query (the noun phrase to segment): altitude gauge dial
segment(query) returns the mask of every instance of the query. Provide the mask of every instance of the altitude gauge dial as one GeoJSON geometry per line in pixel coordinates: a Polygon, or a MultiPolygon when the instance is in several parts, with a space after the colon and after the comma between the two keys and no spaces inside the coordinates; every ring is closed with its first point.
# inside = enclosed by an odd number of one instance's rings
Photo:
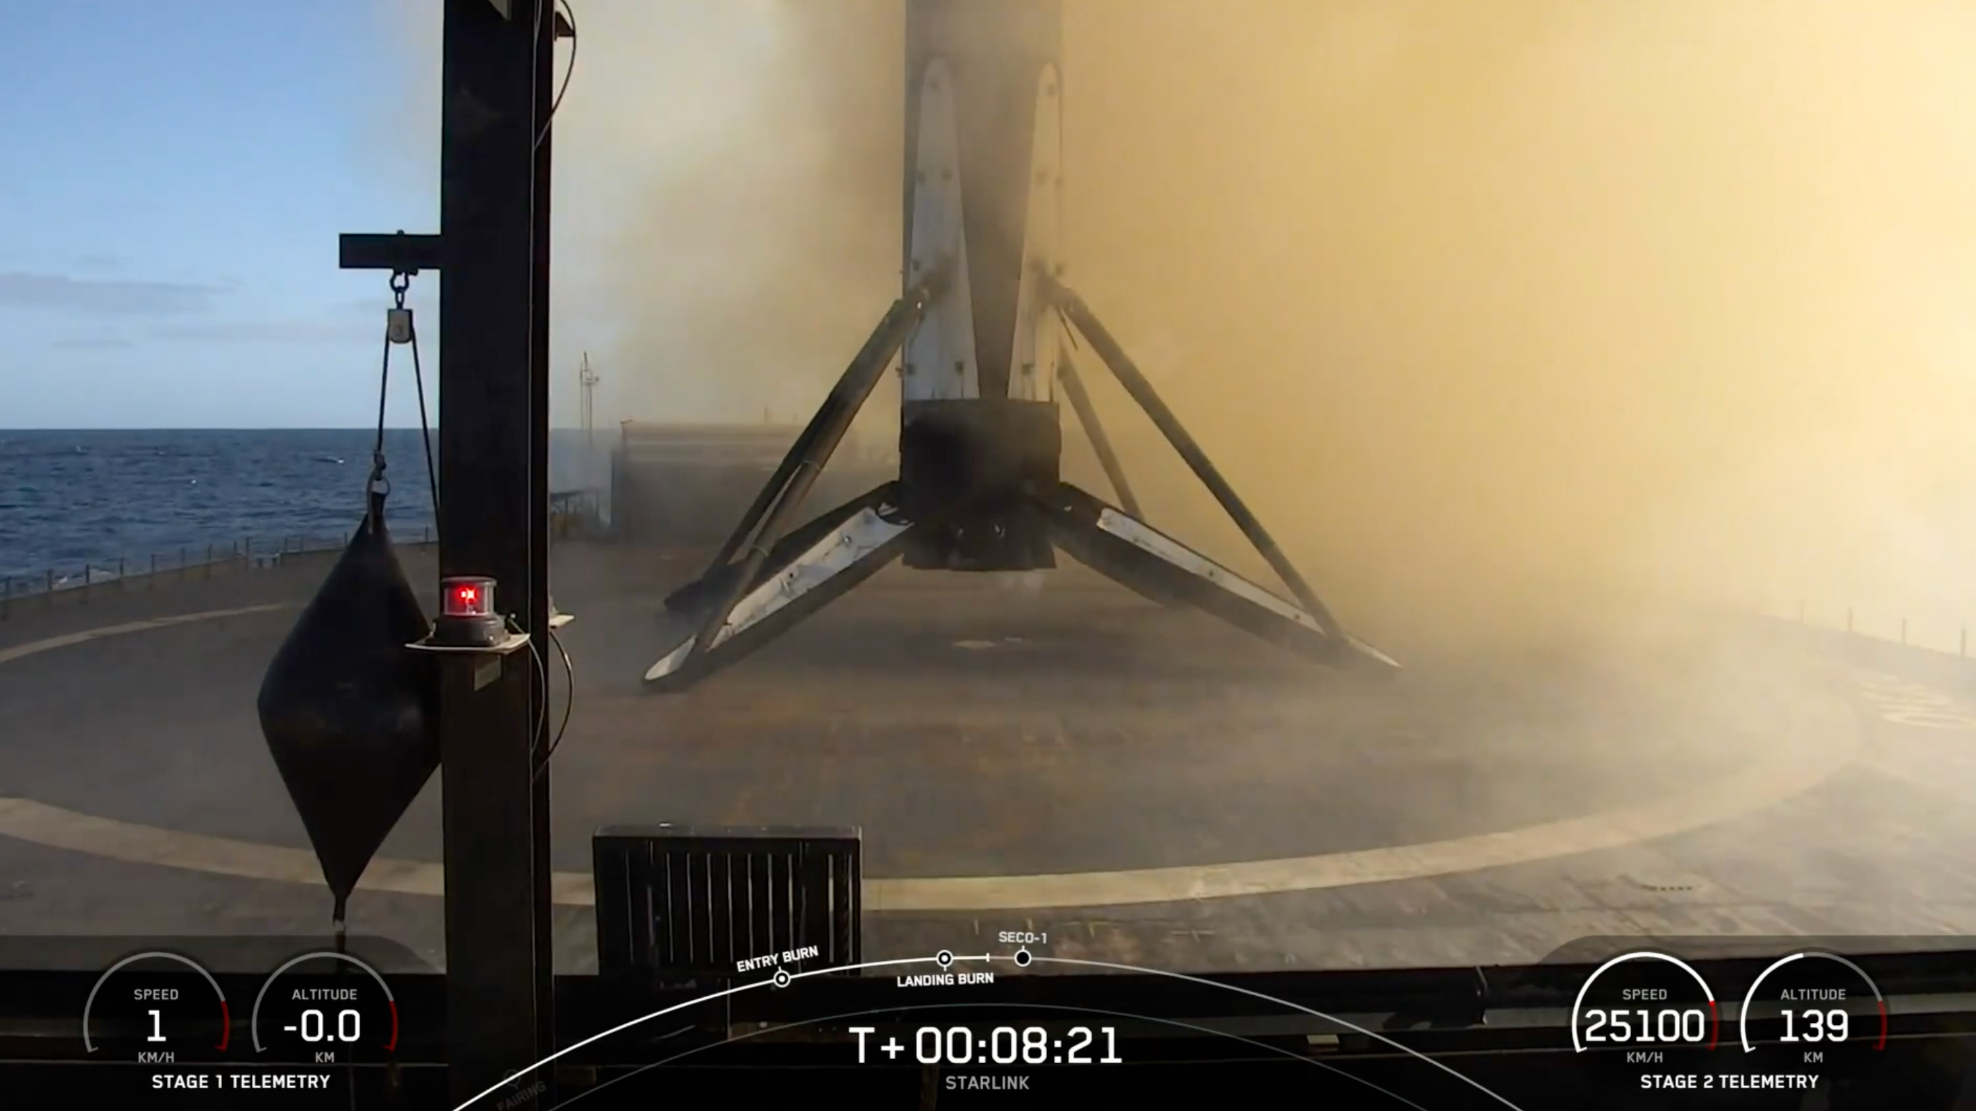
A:
{"type": "Polygon", "coordinates": [[[255,1000],[251,1021],[254,1051],[265,1058],[308,1063],[368,1063],[386,1060],[396,1049],[400,1021],[395,1000],[383,976],[367,963],[343,952],[321,951],[295,957],[267,976],[255,1000]]]}
{"type": "Polygon", "coordinates": [[[231,1018],[227,1000],[210,972],[188,957],[165,951],[147,951],[128,956],[111,966],[97,979],[84,1005],[83,1042],[88,1053],[104,1059],[164,1064],[211,1059],[228,1048],[231,1018]]]}
{"type": "Polygon", "coordinates": [[[1805,1074],[1836,1075],[1851,1071],[1887,1044],[1888,1020],[1884,1000],[1875,982],[1851,959],[1825,952],[1804,951],[1781,958],[1758,975],[1747,994],[1738,1025],[1742,1051],[1756,1068],[1805,1074]]]}

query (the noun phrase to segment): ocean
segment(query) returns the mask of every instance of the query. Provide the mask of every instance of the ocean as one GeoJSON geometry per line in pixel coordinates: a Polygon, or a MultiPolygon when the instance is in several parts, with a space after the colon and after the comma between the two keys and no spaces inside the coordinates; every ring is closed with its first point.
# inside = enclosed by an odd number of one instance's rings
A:
{"type": "MultiPolygon", "coordinates": [[[[198,562],[210,548],[224,553],[244,544],[269,553],[298,542],[327,545],[345,536],[362,519],[374,429],[296,430],[0,431],[0,576],[41,586],[51,575],[57,584],[91,575],[112,575],[121,563],[135,574],[154,559],[172,566],[182,557],[198,562]]],[[[418,537],[433,524],[425,460],[418,429],[394,429],[386,432],[385,450],[391,487],[386,520],[400,538],[418,537]]],[[[556,490],[601,487],[609,469],[587,451],[583,431],[557,429],[551,437],[551,487],[556,490]]]]}
{"type": "MultiPolygon", "coordinates": [[[[323,430],[0,430],[0,593],[17,594],[117,575],[120,564],[131,574],[201,561],[249,547],[253,553],[273,553],[287,546],[330,547],[341,543],[361,519],[374,430],[323,430]]],[[[1754,589],[1744,601],[1751,609],[1949,652],[1965,651],[1976,616],[1976,592],[1954,558],[1923,568],[1912,557],[1889,564],[1933,573],[1872,577],[1863,568],[1754,589]]],[[[386,433],[386,453],[394,489],[386,507],[389,524],[399,539],[415,540],[433,525],[419,432],[397,428],[386,433]]],[[[608,513],[608,452],[619,432],[597,432],[597,450],[591,453],[581,430],[554,430],[551,439],[551,487],[556,490],[600,489],[608,513]]],[[[1943,509],[1906,531],[1906,549],[1964,553],[1976,545],[1965,530],[1946,543],[1946,523],[1962,519],[1943,509]]]]}

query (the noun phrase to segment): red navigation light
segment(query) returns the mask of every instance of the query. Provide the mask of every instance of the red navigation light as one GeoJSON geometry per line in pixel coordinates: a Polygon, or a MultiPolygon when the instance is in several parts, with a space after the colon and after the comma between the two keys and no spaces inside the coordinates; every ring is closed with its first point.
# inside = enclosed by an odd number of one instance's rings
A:
{"type": "Polygon", "coordinates": [[[447,578],[442,583],[443,600],[442,615],[449,617],[481,617],[490,616],[494,613],[493,604],[494,580],[482,577],[447,578]]]}

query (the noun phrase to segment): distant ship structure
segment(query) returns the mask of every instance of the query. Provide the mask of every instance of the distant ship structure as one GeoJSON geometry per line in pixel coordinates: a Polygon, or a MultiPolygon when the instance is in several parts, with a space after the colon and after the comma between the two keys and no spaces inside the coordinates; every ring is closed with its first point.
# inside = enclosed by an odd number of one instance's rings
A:
{"type": "MultiPolygon", "coordinates": [[[[714,547],[721,542],[771,476],[801,432],[801,425],[774,423],[670,423],[624,420],[611,458],[609,500],[612,536],[627,543],[714,547]]],[[[896,445],[876,440],[852,443],[817,480],[825,501],[842,501],[861,493],[896,472],[896,445]]]]}

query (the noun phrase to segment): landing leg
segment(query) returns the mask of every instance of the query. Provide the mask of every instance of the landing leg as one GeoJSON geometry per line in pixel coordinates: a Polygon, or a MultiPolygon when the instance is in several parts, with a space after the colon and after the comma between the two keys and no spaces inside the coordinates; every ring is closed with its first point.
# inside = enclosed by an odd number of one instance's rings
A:
{"type": "Polygon", "coordinates": [[[753,569],[731,564],[724,581],[717,576],[673,597],[668,607],[687,617],[686,627],[677,631],[676,645],[645,672],[645,680],[661,689],[680,689],[753,651],[869,578],[899,556],[912,525],[899,511],[896,487],[889,483],[787,535],[753,569]],[[710,637],[700,635],[715,620],[710,637]]]}
{"type": "Polygon", "coordinates": [[[1067,353],[1060,353],[1057,366],[1057,378],[1120,504],[1127,514],[1134,517],[1144,517],[1119,459],[1100,421],[1094,405],[1067,353]]]}
{"type": "MultiPolygon", "coordinates": [[[[1397,663],[1383,653],[1348,637],[1284,552],[1170,410],[1116,340],[1077,294],[1049,278],[1051,299],[1070,324],[1084,335],[1101,359],[1152,420],[1292,593],[1300,613],[1324,636],[1368,659],[1397,668],[1397,663]]],[[[1068,526],[1071,534],[1089,535],[1093,529],[1142,552],[1156,554],[1164,565],[1189,566],[1207,559],[1127,515],[1108,509],[1081,526],[1068,526]]],[[[1192,601],[1218,594],[1199,595],[1200,587],[1184,587],[1179,581],[1167,582],[1168,572],[1133,571],[1133,576],[1157,579],[1165,590],[1187,590],[1192,601]]],[[[1234,573],[1207,562],[1216,571],[1211,580],[1225,585],[1234,573]]],[[[1106,552],[1116,547],[1108,540],[1089,539],[1087,545],[1106,552]]],[[[1138,555],[1125,554],[1109,561],[1114,565],[1142,562],[1138,555]]],[[[1235,577],[1248,588],[1273,599],[1268,592],[1235,577]]],[[[1090,497],[1074,490],[1069,502],[1090,497]]],[[[1230,613],[1222,615],[1249,628],[1230,613]]]]}
{"type": "Polygon", "coordinates": [[[1324,662],[1342,663],[1357,659],[1392,668],[1400,666],[1392,658],[1292,602],[1281,598],[1192,548],[1065,482],[1049,502],[1053,540],[1063,552],[1140,594],[1163,604],[1189,603],[1259,637],[1324,662]]]}
{"type": "Polygon", "coordinates": [[[895,301],[799,436],[707,568],[707,577],[719,572],[754,541],[774,542],[773,518],[784,517],[798,506],[810,483],[828,461],[890,362],[940,286],[938,275],[895,301]]]}
{"type": "Polygon", "coordinates": [[[709,649],[729,612],[740,602],[740,589],[759,575],[784,524],[793,515],[840,442],[891,358],[896,354],[938,291],[945,274],[938,267],[932,275],[893,304],[853,360],[828,399],[792,447],[774,476],[751,506],[703,580],[718,581],[726,573],[734,585],[721,604],[709,610],[696,637],[697,649],[709,649]],[[736,570],[728,572],[727,557],[746,543],[747,549],[736,570]]]}

